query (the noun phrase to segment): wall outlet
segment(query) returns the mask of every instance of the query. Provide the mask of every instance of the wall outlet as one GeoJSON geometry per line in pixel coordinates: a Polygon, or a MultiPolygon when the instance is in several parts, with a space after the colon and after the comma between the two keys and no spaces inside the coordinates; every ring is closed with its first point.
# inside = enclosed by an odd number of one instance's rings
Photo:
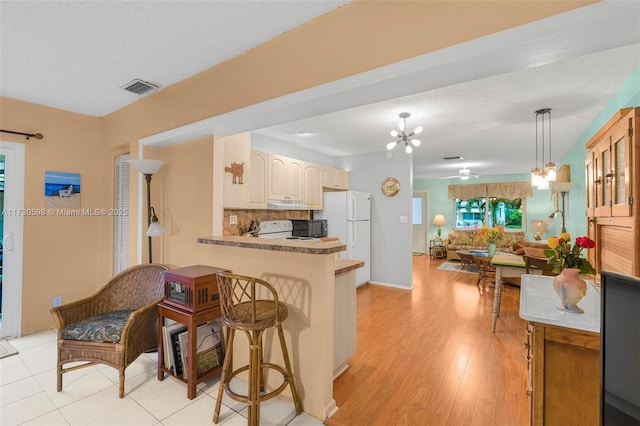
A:
{"type": "Polygon", "coordinates": [[[53,297],[53,301],[52,303],[53,307],[56,307],[61,305],[62,303],[62,296],[55,296],[53,297]]]}
{"type": "Polygon", "coordinates": [[[404,224],[408,223],[408,216],[400,216],[400,223],[404,224]]]}
{"type": "Polygon", "coordinates": [[[230,215],[229,218],[230,224],[233,225],[237,224],[238,222],[238,220],[237,215],[230,215]]]}

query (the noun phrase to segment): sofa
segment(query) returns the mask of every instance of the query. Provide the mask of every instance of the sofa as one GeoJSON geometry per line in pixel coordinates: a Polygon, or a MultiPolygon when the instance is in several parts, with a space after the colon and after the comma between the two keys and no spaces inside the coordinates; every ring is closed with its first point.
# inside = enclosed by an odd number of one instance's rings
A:
{"type": "MultiPolygon", "coordinates": [[[[488,250],[488,245],[482,241],[478,235],[478,228],[471,230],[454,230],[449,234],[445,240],[445,244],[447,253],[447,260],[461,259],[456,252],[458,250],[488,250]]],[[[524,232],[510,232],[506,231],[501,240],[497,245],[497,251],[510,253],[515,252],[515,248],[516,243],[521,243],[525,241],[526,237],[524,232]]]]}

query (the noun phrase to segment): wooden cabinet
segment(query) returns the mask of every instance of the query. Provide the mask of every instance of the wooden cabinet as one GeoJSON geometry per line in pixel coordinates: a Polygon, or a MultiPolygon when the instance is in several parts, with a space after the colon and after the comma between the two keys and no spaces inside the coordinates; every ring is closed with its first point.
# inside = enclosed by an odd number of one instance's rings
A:
{"type": "Polygon", "coordinates": [[[223,165],[224,169],[223,178],[223,208],[246,208],[249,200],[249,186],[251,170],[250,159],[250,133],[244,133],[225,137],[222,142],[223,146],[223,165]],[[241,174],[236,170],[233,169],[241,168],[241,174]]]}
{"type": "Polygon", "coordinates": [[[249,180],[249,194],[248,207],[252,209],[266,209],[267,205],[267,180],[268,158],[268,154],[259,151],[251,150],[250,159],[251,174],[249,180]]]}
{"type": "Polygon", "coordinates": [[[322,170],[322,166],[312,163],[304,162],[304,202],[310,209],[317,210],[321,210],[323,206],[322,170]]]}
{"type": "Polygon", "coordinates": [[[336,275],[335,280],[334,307],[334,361],[333,363],[334,379],[345,371],[349,366],[347,362],[349,358],[355,354],[356,350],[356,271],[352,270],[347,272],[336,275]]]}
{"type": "Polygon", "coordinates": [[[640,162],[637,157],[640,152],[637,126],[640,119],[640,107],[621,109],[587,142],[586,146],[588,151],[585,163],[586,193],[586,210],[588,225],[588,235],[596,241],[596,248],[588,253],[593,265],[598,271],[605,270],[620,272],[640,277],[640,239],[636,237],[640,229],[640,211],[638,207],[638,199],[640,195],[640,162]]]}
{"type": "Polygon", "coordinates": [[[303,180],[304,162],[299,160],[273,154],[269,154],[268,175],[268,188],[267,195],[268,199],[282,200],[303,201],[303,180]]]}
{"type": "Polygon", "coordinates": [[[251,133],[247,132],[222,138],[219,154],[222,159],[222,203],[224,209],[267,209],[269,199],[283,201],[287,200],[306,204],[311,209],[323,209],[323,189],[332,190],[348,190],[348,171],[336,169],[279,155],[265,153],[251,149],[251,133]]]}
{"type": "Polygon", "coordinates": [[[332,190],[345,190],[345,191],[349,189],[349,175],[347,171],[335,168],[329,167],[325,167],[323,171],[323,175],[322,186],[327,189],[332,190]]]}
{"type": "Polygon", "coordinates": [[[223,176],[223,207],[237,209],[265,209],[267,205],[267,188],[266,184],[267,178],[268,154],[250,149],[251,138],[250,133],[243,133],[223,138],[223,166],[225,170],[223,176]],[[232,168],[242,166],[242,177],[233,174],[232,168]]]}
{"type": "Polygon", "coordinates": [[[527,340],[525,344],[528,373],[527,393],[530,399],[531,425],[599,425],[600,389],[600,335],[596,333],[537,323],[529,322],[527,330],[527,340]]]}

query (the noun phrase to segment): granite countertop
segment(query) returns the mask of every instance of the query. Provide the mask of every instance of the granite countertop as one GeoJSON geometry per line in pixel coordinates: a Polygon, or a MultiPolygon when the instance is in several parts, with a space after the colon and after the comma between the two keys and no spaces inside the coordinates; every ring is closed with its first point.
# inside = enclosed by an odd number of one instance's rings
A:
{"type": "Polygon", "coordinates": [[[332,254],[346,250],[346,245],[336,241],[330,241],[326,242],[295,239],[290,240],[286,239],[273,239],[237,236],[213,236],[209,237],[198,237],[197,242],[201,244],[207,244],[256,249],[318,255],[332,254]]]}
{"type": "Polygon", "coordinates": [[[360,260],[336,258],[336,264],[335,275],[339,275],[359,268],[364,267],[364,261],[360,260]]]}
{"type": "Polygon", "coordinates": [[[566,312],[555,308],[560,304],[560,300],[552,285],[553,277],[523,274],[521,282],[520,295],[520,317],[528,321],[570,328],[578,330],[600,333],[600,293],[592,283],[587,280],[587,294],[578,304],[585,312],[581,314],[566,312]]]}

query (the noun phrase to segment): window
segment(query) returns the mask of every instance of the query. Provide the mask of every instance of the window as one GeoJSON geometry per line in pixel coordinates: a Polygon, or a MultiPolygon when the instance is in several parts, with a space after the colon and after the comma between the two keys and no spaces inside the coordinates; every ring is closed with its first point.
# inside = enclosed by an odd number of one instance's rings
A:
{"type": "Polygon", "coordinates": [[[455,227],[458,229],[474,229],[482,227],[486,224],[488,227],[503,226],[508,230],[520,231],[523,230],[523,201],[521,198],[511,199],[491,197],[487,198],[474,198],[466,200],[455,199],[455,211],[456,223],[455,227]]]}

